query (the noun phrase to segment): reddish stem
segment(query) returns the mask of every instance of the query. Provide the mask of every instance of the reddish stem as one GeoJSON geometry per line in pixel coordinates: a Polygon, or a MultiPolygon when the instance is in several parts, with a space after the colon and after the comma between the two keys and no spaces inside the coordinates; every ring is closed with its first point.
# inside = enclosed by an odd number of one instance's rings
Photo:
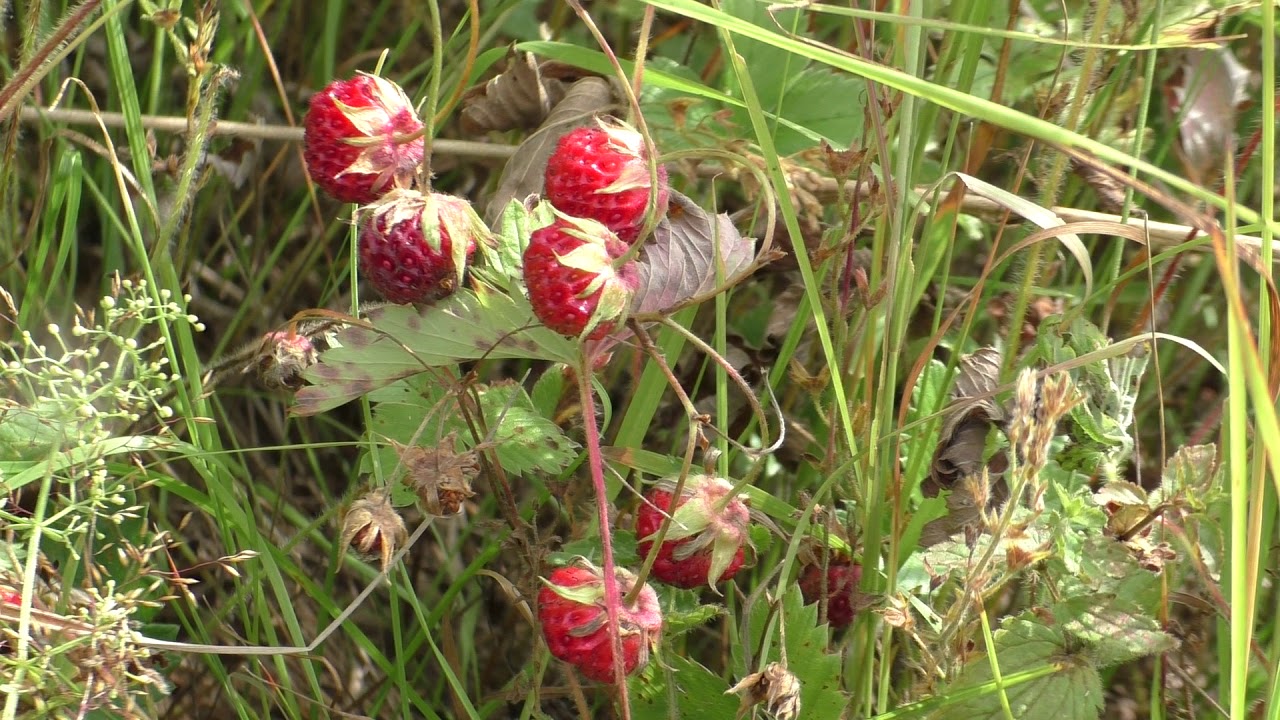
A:
{"type": "Polygon", "coordinates": [[[621,599],[616,576],[613,554],[609,513],[610,509],[604,475],[599,433],[591,384],[593,357],[584,347],[577,372],[580,400],[584,422],[589,467],[596,496],[600,537],[602,543],[604,595],[607,612],[608,630],[613,649],[615,680],[621,706],[623,720],[631,720],[620,632],[619,617],[621,599]]]}

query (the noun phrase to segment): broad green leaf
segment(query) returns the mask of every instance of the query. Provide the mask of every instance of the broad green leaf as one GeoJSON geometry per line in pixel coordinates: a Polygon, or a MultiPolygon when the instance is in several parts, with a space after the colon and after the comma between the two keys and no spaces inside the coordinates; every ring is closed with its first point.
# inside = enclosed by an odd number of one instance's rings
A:
{"type": "Polygon", "coordinates": [[[7,459],[34,460],[41,459],[58,450],[66,440],[60,424],[58,405],[51,403],[28,408],[5,400],[0,400],[0,457],[7,459]]]}
{"type": "Polygon", "coordinates": [[[1053,606],[1052,613],[1065,632],[1085,643],[1085,652],[1099,667],[1106,667],[1171,649],[1175,644],[1172,637],[1160,630],[1157,621],[1141,613],[1130,603],[1112,594],[1097,594],[1071,598],[1053,606]]]}
{"type": "MultiPolygon", "coordinates": [[[[1059,628],[1047,626],[1027,615],[1006,620],[994,634],[996,656],[1003,675],[1048,665],[1057,667],[1059,671],[1004,689],[1013,717],[1022,720],[1096,720],[1104,703],[1101,680],[1095,667],[1083,656],[1075,652],[1067,637],[1059,628]]],[[[998,689],[967,701],[944,708],[928,716],[933,720],[1006,720],[998,689]]],[[[981,653],[969,659],[954,682],[944,689],[943,694],[953,693],[994,680],[989,658],[981,653]]]]}

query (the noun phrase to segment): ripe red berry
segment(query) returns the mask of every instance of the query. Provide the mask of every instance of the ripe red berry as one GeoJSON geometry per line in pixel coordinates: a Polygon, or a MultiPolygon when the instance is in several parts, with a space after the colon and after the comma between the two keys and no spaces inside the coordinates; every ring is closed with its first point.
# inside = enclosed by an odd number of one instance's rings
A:
{"type": "Polygon", "coordinates": [[[559,217],[556,222],[533,233],[523,256],[523,274],[531,305],[538,319],[547,327],[566,336],[577,337],[587,333],[594,339],[612,331],[625,315],[639,279],[633,261],[615,270],[612,262],[627,249],[613,233],[597,222],[583,219],[559,217]]]}
{"type": "Polygon", "coordinates": [[[440,193],[425,195],[415,190],[397,188],[364,210],[358,244],[360,271],[385,299],[395,303],[426,302],[452,293],[461,281],[466,267],[477,247],[477,240],[488,243],[488,230],[465,200],[440,193]]]}
{"type": "MultiPolygon", "coordinates": [[[[545,178],[545,197],[557,209],[568,215],[596,220],[610,229],[624,242],[633,243],[643,225],[651,187],[649,168],[641,134],[620,122],[600,119],[595,125],[575,129],[562,136],[546,167],[545,178]]],[[[667,178],[665,168],[658,166],[657,211],[660,217],[665,212],[668,204],[667,178]]]]}
{"type": "MultiPolygon", "coordinates": [[[[833,628],[843,628],[851,623],[855,614],[855,605],[854,601],[861,575],[861,567],[848,558],[832,556],[828,561],[825,584],[827,603],[827,620],[833,628]]],[[[798,583],[806,604],[811,604],[819,601],[824,592],[822,564],[807,565],[802,571],[798,583]]]]}
{"type": "Polygon", "coordinates": [[[664,583],[683,588],[693,588],[705,585],[713,587],[719,582],[731,579],[743,566],[750,516],[746,504],[738,497],[732,497],[734,484],[723,478],[698,475],[689,477],[681,494],[682,499],[673,506],[674,482],[666,481],[646,492],[637,516],[636,535],[639,540],[638,553],[643,557],[649,555],[653,542],[652,537],[658,532],[667,514],[672,514],[672,521],[652,567],[653,576],[664,583]]]}
{"type": "Polygon", "coordinates": [[[334,81],[311,97],[309,110],[304,120],[304,155],[312,180],[331,196],[343,202],[370,203],[398,184],[408,185],[423,160],[424,146],[422,138],[398,144],[394,138],[420,131],[423,127],[404,91],[392,81],[362,73],[350,79],[334,81]]]}
{"type": "MultiPolygon", "coordinates": [[[[608,625],[608,612],[604,602],[603,571],[580,559],[576,564],[554,569],[538,596],[538,615],[544,637],[553,656],[578,668],[588,679],[599,682],[612,682],[615,677],[615,661],[608,625]]],[[[624,674],[630,674],[647,665],[649,653],[659,638],[662,627],[662,616],[656,593],[646,584],[631,605],[618,607],[618,618],[622,649],[622,666],[624,674]]],[[[619,567],[616,571],[619,592],[624,600],[635,584],[636,576],[619,567]]]]}

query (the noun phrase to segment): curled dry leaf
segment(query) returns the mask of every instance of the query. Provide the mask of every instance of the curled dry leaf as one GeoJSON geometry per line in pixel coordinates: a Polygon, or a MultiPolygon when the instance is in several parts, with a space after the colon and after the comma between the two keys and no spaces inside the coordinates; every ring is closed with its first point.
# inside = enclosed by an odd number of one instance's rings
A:
{"type": "Polygon", "coordinates": [[[545,77],[534,54],[513,50],[508,55],[505,70],[484,84],[469,89],[463,99],[462,128],[467,134],[535,128],[546,119],[554,107],[564,99],[566,92],[566,83],[558,78],[545,77]]]}
{"type": "Polygon", "coordinates": [[[607,112],[614,104],[613,89],[606,80],[598,77],[584,77],[570,85],[561,101],[555,105],[539,128],[521,143],[505,166],[500,183],[490,199],[486,210],[485,221],[492,227],[510,201],[542,192],[547,161],[561,136],[572,129],[590,122],[595,115],[607,112]]]}
{"type": "MultiPolygon", "coordinates": [[[[732,283],[751,270],[755,259],[753,238],[743,238],[726,213],[711,216],[688,197],[672,190],[668,215],[656,226],[652,240],[645,243],[643,256],[638,265],[640,284],[634,296],[632,307],[633,314],[668,314],[690,300],[713,294],[720,288],[732,283]]],[[[761,258],[762,264],[772,258],[761,258]]]]}
{"type": "Polygon", "coordinates": [[[952,395],[953,400],[964,403],[945,418],[927,479],[921,485],[925,497],[933,497],[943,490],[952,491],[948,498],[948,514],[927,524],[919,540],[922,547],[932,546],[977,523],[983,509],[1001,501],[1008,492],[1001,477],[1007,466],[1007,460],[1001,453],[985,465],[987,473],[984,478],[984,454],[989,429],[1003,424],[1004,410],[990,397],[962,402],[992,392],[998,384],[1001,356],[995,348],[987,347],[961,358],[952,395]]]}

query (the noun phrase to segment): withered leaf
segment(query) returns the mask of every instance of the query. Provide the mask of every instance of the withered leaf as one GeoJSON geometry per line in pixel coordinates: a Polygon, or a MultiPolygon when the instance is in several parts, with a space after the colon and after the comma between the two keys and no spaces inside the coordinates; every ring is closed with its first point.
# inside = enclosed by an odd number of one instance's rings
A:
{"type": "MultiPolygon", "coordinates": [[[[962,401],[989,394],[997,387],[1001,362],[1000,352],[993,347],[985,347],[960,359],[951,397],[960,405],[944,419],[928,476],[921,486],[925,497],[934,497],[944,490],[953,491],[948,498],[948,514],[927,524],[923,529],[920,541],[921,547],[929,547],[973,525],[983,509],[970,492],[963,492],[959,485],[961,480],[981,475],[984,465],[984,454],[989,430],[1000,425],[1004,419],[1004,411],[992,397],[986,397],[966,403],[962,401]]],[[[1006,459],[1001,455],[992,459],[987,468],[989,475],[988,507],[1003,500],[1007,493],[1001,476],[1007,465],[1006,459]]]]}
{"type": "Polygon", "coordinates": [[[668,313],[686,301],[715,291],[719,284],[730,281],[751,267],[754,257],[754,240],[741,235],[726,214],[711,216],[691,199],[672,190],[668,215],[655,228],[653,237],[645,243],[643,256],[638,265],[640,281],[631,308],[634,314],[668,313]]]}
{"type": "Polygon", "coordinates": [[[595,115],[607,112],[614,103],[613,90],[606,80],[596,77],[584,77],[570,85],[561,101],[555,105],[537,131],[524,140],[506,164],[499,184],[486,209],[485,222],[492,226],[512,199],[522,198],[542,192],[547,161],[561,136],[573,128],[587,124],[595,115]]]}
{"type": "Polygon", "coordinates": [[[545,120],[554,107],[564,99],[566,92],[566,83],[560,79],[545,77],[535,56],[530,53],[516,51],[513,47],[508,54],[505,70],[484,84],[469,89],[462,101],[462,130],[468,134],[536,128],[545,120]]]}

